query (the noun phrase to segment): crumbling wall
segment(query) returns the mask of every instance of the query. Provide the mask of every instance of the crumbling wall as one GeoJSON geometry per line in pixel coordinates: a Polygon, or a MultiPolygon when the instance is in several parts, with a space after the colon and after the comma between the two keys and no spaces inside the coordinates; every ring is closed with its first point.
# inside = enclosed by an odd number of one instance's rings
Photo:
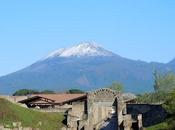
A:
{"type": "Polygon", "coordinates": [[[128,109],[127,111],[127,104],[121,96],[117,96],[116,101],[116,110],[117,114],[116,112],[117,118],[116,117],[117,123],[117,128],[118,126],[117,130],[143,130],[142,119],[142,114],[140,113],[127,113],[128,109]]]}
{"type": "Polygon", "coordinates": [[[115,98],[118,93],[115,92],[111,90],[106,88],[107,89],[100,89],[95,91],[88,94],[88,119],[87,123],[89,128],[89,130],[98,129],[100,123],[106,119],[109,118],[110,115],[113,111],[115,98]]]}
{"type": "Polygon", "coordinates": [[[91,92],[87,94],[87,101],[85,101],[81,103],[80,102],[72,104],[72,110],[71,108],[68,112],[67,119],[67,127],[62,129],[66,130],[98,130],[100,127],[101,123],[105,120],[110,117],[111,113],[115,112],[114,111],[115,104],[114,103],[116,96],[119,94],[115,92],[110,89],[106,88],[107,89],[101,89],[91,92]]]}
{"type": "Polygon", "coordinates": [[[160,105],[144,104],[127,104],[127,113],[130,114],[142,114],[143,122],[143,126],[146,127],[151,126],[155,124],[157,124],[165,120],[167,115],[167,114],[164,108],[160,105]]]}
{"type": "Polygon", "coordinates": [[[85,103],[87,102],[75,102],[72,104],[72,108],[68,111],[67,120],[67,124],[68,130],[77,130],[77,128],[80,129],[85,125],[84,122],[85,119],[86,121],[85,112],[85,103]]]}

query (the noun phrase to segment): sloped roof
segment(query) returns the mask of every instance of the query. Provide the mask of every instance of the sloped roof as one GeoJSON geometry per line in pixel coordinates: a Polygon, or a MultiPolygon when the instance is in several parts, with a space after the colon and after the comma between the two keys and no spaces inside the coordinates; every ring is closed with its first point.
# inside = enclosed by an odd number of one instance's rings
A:
{"type": "Polygon", "coordinates": [[[43,98],[51,100],[55,103],[58,104],[65,103],[71,101],[77,100],[79,99],[86,98],[87,95],[85,94],[69,94],[63,93],[61,94],[38,94],[32,95],[27,99],[20,101],[18,102],[24,103],[29,101],[29,102],[36,99],[41,98],[43,98]]]}

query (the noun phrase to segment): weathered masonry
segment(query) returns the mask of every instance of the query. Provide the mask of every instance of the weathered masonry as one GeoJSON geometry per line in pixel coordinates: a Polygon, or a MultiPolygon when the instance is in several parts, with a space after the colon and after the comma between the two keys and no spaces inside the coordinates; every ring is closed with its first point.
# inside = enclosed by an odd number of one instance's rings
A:
{"type": "Polygon", "coordinates": [[[167,117],[167,113],[163,107],[162,108],[161,104],[126,104],[127,113],[129,114],[136,115],[141,114],[143,119],[142,118],[143,126],[146,127],[151,126],[159,123],[165,121],[166,117],[167,117]]]}
{"type": "Polygon", "coordinates": [[[39,107],[41,111],[42,109],[48,109],[52,111],[60,111],[60,109],[64,109],[65,115],[65,127],[61,130],[143,130],[144,127],[150,126],[161,122],[165,120],[166,116],[166,112],[161,105],[149,104],[137,104],[135,101],[136,96],[132,96],[132,94],[120,93],[107,88],[103,88],[98,90],[84,94],[48,94],[34,95],[30,97],[19,102],[27,105],[28,107],[33,108],[39,107]]]}
{"type": "Polygon", "coordinates": [[[66,115],[66,124],[67,126],[62,130],[143,130],[144,127],[158,123],[159,123],[164,120],[166,116],[166,112],[165,111],[161,106],[162,105],[139,104],[135,104],[135,99],[128,97],[126,98],[123,93],[118,93],[109,89],[100,89],[93,92],[88,93],[87,96],[87,100],[83,102],[76,102],[72,104],[72,109],[69,110],[66,115]],[[156,115],[153,114],[155,113],[156,115]]]}
{"type": "Polygon", "coordinates": [[[104,121],[111,117],[115,112],[115,97],[120,93],[116,93],[116,92],[109,89],[100,89],[93,92],[88,93],[87,96],[87,101],[85,102],[77,102],[72,104],[72,109],[68,111],[67,116],[67,127],[63,129],[70,130],[97,130],[101,128],[104,121]]]}
{"type": "Polygon", "coordinates": [[[135,114],[131,113],[127,113],[127,103],[131,103],[128,101],[124,101],[123,98],[118,96],[116,99],[116,109],[117,121],[116,119],[117,123],[117,127],[116,130],[141,130],[143,129],[142,120],[142,114],[139,113],[135,114]]]}

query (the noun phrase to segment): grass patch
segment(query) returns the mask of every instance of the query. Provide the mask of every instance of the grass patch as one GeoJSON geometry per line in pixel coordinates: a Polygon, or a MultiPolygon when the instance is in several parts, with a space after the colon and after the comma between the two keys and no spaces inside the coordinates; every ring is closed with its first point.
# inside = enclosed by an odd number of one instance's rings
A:
{"type": "Polygon", "coordinates": [[[40,112],[25,108],[19,106],[8,101],[4,99],[0,98],[0,124],[12,126],[12,122],[21,122],[23,127],[26,127],[39,128],[42,130],[59,130],[63,126],[62,121],[64,118],[63,114],[61,113],[48,113],[40,112]],[[39,123],[40,121],[42,125],[39,125],[39,123]]]}
{"type": "Polygon", "coordinates": [[[168,130],[169,128],[168,124],[165,122],[159,124],[146,128],[146,130],[168,130]]]}

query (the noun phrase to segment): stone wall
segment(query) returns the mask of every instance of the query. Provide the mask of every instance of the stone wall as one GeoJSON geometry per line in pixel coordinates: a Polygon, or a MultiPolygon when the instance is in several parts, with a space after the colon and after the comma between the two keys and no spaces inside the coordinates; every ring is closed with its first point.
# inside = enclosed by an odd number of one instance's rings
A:
{"type": "MultiPolygon", "coordinates": [[[[126,111],[128,111],[127,108],[127,104],[129,101],[128,99],[127,102],[120,96],[117,96],[116,101],[116,113],[117,119],[116,117],[117,123],[117,130],[143,130],[142,119],[142,114],[140,112],[136,113],[131,113],[133,112],[129,113],[126,111]]],[[[132,100],[131,101],[132,103],[132,100]]]]}
{"type": "Polygon", "coordinates": [[[110,116],[114,111],[114,104],[115,98],[118,93],[116,93],[113,91],[109,89],[101,89],[94,91],[87,94],[87,101],[81,102],[79,102],[72,104],[72,110],[71,108],[68,112],[67,119],[67,127],[65,128],[62,129],[64,130],[97,130],[99,129],[102,122],[103,122],[110,117],[110,116]]]}
{"type": "Polygon", "coordinates": [[[138,114],[142,114],[143,122],[143,126],[146,127],[157,124],[164,121],[166,118],[167,114],[164,108],[160,105],[144,104],[127,104],[127,113],[130,114],[136,115],[138,114]]]}
{"type": "Polygon", "coordinates": [[[43,109],[37,108],[32,108],[35,110],[42,112],[57,112],[64,113],[73,107],[71,106],[73,105],[65,104],[63,106],[57,105],[53,106],[55,107],[41,108],[43,109]]]}
{"type": "Polygon", "coordinates": [[[68,130],[77,130],[77,128],[81,129],[81,127],[83,127],[85,125],[84,122],[86,120],[85,115],[85,102],[76,102],[72,104],[72,110],[71,108],[68,112],[67,119],[67,126],[68,130]]]}

